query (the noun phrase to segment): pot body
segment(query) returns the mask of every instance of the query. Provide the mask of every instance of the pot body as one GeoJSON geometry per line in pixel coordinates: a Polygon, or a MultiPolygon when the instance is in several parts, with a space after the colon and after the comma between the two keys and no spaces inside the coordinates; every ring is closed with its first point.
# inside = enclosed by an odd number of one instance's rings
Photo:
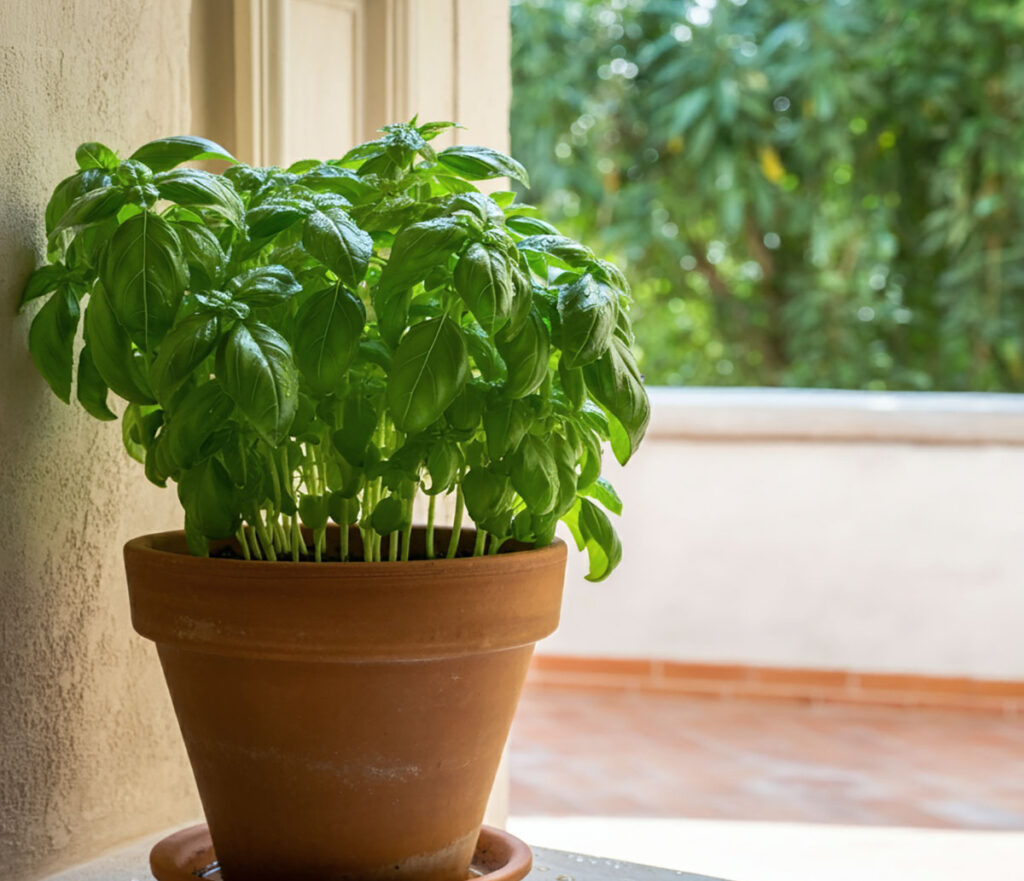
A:
{"type": "Polygon", "coordinates": [[[182,533],[167,533],[135,539],[124,548],[135,630],[155,641],[192,766],[215,849],[227,881],[329,881],[388,878],[404,881],[465,881],[490,790],[536,640],[552,632],[558,623],[566,553],[564,544],[485,557],[391,563],[272,563],[190,557],[182,533]]]}

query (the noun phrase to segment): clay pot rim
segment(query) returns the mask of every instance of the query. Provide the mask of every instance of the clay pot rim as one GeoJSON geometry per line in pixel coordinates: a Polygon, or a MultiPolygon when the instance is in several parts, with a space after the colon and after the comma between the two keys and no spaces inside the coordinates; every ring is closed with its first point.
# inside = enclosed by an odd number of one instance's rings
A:
{"type": "MultiPolygon", "coordinates": [[[[557,628],[567,547],[562,540],[545,547],[488,556],[400,562],[254,562],[236,559],[198,557],[187,554],[184,532],[174,531],[138,537],[125,545],[125,559],[133,624],[137,632],[161,645],[187,647],[191,650],[250,657],[315,660],[447,657],[509,649],[534,643],[557,628]]],[[[473,546],[473,531],[463,531],[459,545],[465,550],[473,546]]],[[[339,539],[336,529],[328,535],[328,545],[339,539]]]]}
{"type": "MultiPolygon", "coordinates": [[[[252,580],[254,576],[262,578],[272,575],[274,580],[336,580],[348,576],[350,588],[359,582],[380,579],[392,581],[437,576],[439,570],[445,570],[445,576],[452,579],[477,578],[484,574],[523,572],[547,566],[567,553],[565,542],[556,536],[547,547],[526,547],[478,557],[462,557],[373,562],[357,561],[328,561],[320,562],[281,560],[276,561],[235,559],[222,557],[201,557],[189,554],[183,529],[141,535],[129,540],[124,547],[125,556],[142,556],[162,565],[190,570],[199,570],[224,578],[252,580]]],[[[463,530],[461,544],[476,530],[463,530]]],[[[451,531],[439,527],[437,535],[447,535],[451,531]]],[[[423,530],[422,525],[413,530],[423,530]]]]}

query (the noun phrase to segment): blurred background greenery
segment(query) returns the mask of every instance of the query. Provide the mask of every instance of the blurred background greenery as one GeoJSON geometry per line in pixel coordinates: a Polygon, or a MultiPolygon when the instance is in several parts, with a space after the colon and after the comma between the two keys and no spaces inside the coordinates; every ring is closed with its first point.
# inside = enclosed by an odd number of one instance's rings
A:
{"type": "Polygon", "coordinates": [[[1024,382],[1024,3],[985,0],[513,0],[513,152],[532,172],[527,200],[544,207],[560,228],[622,264],[634,288],[640,364],[649,384],[776,385],[879,389],[1020,390],[1024,382]]]}

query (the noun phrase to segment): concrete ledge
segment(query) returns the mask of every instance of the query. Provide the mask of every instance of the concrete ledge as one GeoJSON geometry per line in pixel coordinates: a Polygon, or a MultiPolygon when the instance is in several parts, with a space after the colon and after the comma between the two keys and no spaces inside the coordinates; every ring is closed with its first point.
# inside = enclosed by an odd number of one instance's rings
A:
{"type": "Polygon", "coordinates": [[[942,444],[1024,444],[1024,395],[985,393],[894,392],[759,388],[680,388],[656,387],[649,389],[652,405],[652,417],[648,437],[657,439],[784,440],[895,442],[942,444]]]}
{"type": "Polygon", "coordinates": [[[77,865],[55,874],[47,876],[41,881],[152,881],[152,876],[149,870],[149,853],[155,843],[177,829],[169,829],[160,833],[145,837],[116,850],[110,851],[91,861],[77,865]]]}

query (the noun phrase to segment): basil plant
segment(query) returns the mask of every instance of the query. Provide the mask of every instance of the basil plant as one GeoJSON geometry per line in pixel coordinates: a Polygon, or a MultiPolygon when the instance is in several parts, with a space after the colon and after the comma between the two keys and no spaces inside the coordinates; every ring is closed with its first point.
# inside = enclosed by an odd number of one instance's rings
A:
{"type": "Polygon", "coordinates": [[[60,399],[76,398],[98,420],[116,420],[109,393],[127,401],[121,417],[124,445],[155,485],[177,484],[190,552],[208,555],[211,540],[235,537],[245,559],[325,559],[328,520],[340,525],[340,559],[409,559],[414,499],[427,497],[426,557],[455,556],[465,515],[477,525],[473,554],[496,553],[509,538],[539,546],[551,542],[559,519],[567,524],[580,548],[589,551],[591,580],[604,579],[619,561],[622,548],[606,512],[622,510],[614,489],[600,476],[604,441],[624,464],[641,443],[650,409],[632,353],[628,285],[618,269],[542,220],[510,191],[483,195],[471,181],[505,177],[527,184],[524,167],[503,153],[470,145],[434,151],[429,142],[453,123],[391,125],[338,160],[302,160],[286,169],[241,165],[220,146],[197,137],[171,137],[145,144],[125,160],[98,142],[83,144],[76,153],[79,170],[59,183],[45,211],[48,263],[31,274],[21,303],[47,298],[30,325],[29,345],[35,364],[60,399]],[[455,494],[451,539],[435,542],[435,502],[441,494],[455,494]],[[231,162],[223,175],[181,165],[207,158],[231,162]],[[74,341],[80,323],[85,337],[74,368],[74,341]],[[350,524],[360,529],[360,550],[349,540],[350,524]]]}

